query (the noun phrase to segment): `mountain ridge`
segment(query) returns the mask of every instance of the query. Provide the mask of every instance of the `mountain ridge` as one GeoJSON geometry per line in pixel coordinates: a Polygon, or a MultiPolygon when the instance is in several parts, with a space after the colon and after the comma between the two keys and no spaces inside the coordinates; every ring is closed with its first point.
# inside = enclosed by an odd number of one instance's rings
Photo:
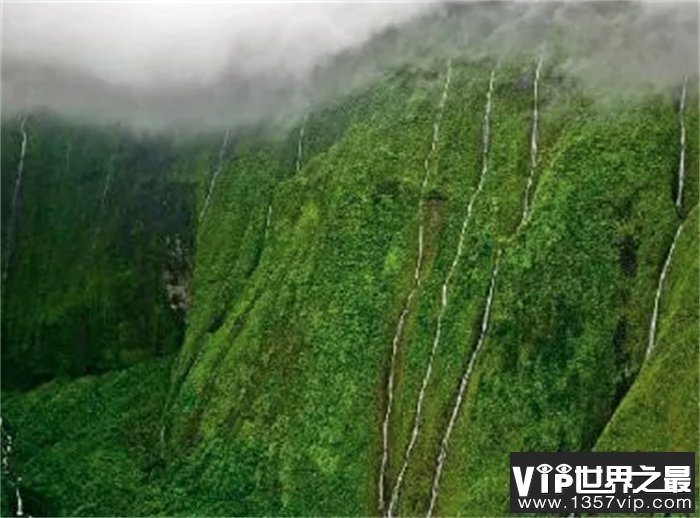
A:
{"type": "MultiPolygon", "coordinates": [[[[433,123],[444,87],[444,60],[430,66],[402,68],[355,94],[319,111],[311,111],[282,141],[236,134],[219,160],[222,135],[195,142],[150,142],[149,153],[162,146],[165,162],[150,168],[156,190],[167,200],[171,185],[181,186],[173,213],[188,214],[185,224],[154,225],[155,235],[186,235],[188,308],[179,352],[167,347],[162,359],[72,381],[60,378],[26,393],[4,389],[3,419],[13,427],[18,459],[13,464],[35,496],[35,507],[50,509],[54,514],[375,515],[382,448],[381,432],[392,338],[405,295],[411,289],[419,222],[416,212],[433,123]],[[80,435],[60,409],[69,408],[87,424],[91,408],[109,409],[104,424],[95,425],[103,444],[80,435]],[[121,468],[99,473],[125,440],[131,444],[121,468]],[[56,471],[69,453],[83,446],[90,454],[81,456],[72,473],[56,471]],[[128,440],[130,427],[142,418],[143,442],[128,440]],[[92,484],[77,488],[79,473],[95,474],[92,484]],[[127,411],[136,401],[147,401],[148,412],[127,411]],[[100,499],[105,488],[113,488],[110,499],[100,499]]],[[[683,233],[661,305],[659,350],[645,362],[648,323],[659,273],[679,219],[674,206],[679,136],[677,104],[669,91],[603,108],[578,83],[555,73],[554,63],[544,58],[540,80],[538,163],[533,179],[528,223],[519,228],[531,160],[533,82],[538,59],[503,61],[496,67],[488,160],[490,170],[468,229],[427,393],[423,425],[397,502],[397,515],[426,513],[440,440],[465,365],[476,345],[497,250],[503,249],[489,328],[457,420],[434,512],[442,515],[495,515],[507,512],[507,451],[656,447],[669,417],[654,415],[654,432],[622,441],[617,431],[639,428],[638,407],[648,412],[662,374],[656,371],[669,358],[686,357],[686,365],[697,361],[683,344],[690,344],[697,316],[681,309],[694,297],[694,283],[682,281],[679,271],[691,267],[697,233],[683,233]],[[686,330],[678,343],[669,340],[680,314],[686,330]]],[[[418,392],[433,341],[442,285],[451,266],[468,202],[478,185],[482,165],[483,114],[493,60],[456,60],[426,193],[424,276],[407,319],[398,356],[387,477],[394,484],[411,429],[418,392]]],[[[103,173],[88,191],[98,214],[110,147],[98,138],[86,141],[87,163],[77,168],[91,178],[91,164],[103,173]]],[[[66,180],[67,167],[40,167],[30,117],[25,193],[32,193],[30,169],[66,180]]],[[[697,174],[688,176],[683,201],[689,231],[697,218],[697,174]]],[[[685,116],[690,143],[698,140],[697,90],[693,81],[685,116]]],[[[125,168],[114,176],[114,195],[129,202],[130,182],[141,168],[125,168]]],[[[693,403],[680,395],[692,393],[688,387],[663,395],[670,417],[693,403]]],[[[663,447],[687,448],[698,424],[682,419],[676,441],[663,447]]],[[[3,154],[3,187],[14,175],[15,156],[3,154]]],[[[697,148],[687,148],[687,171],[698,171],[697,148]]],[[[167,308],[167,298],[159,276],[154,296],[167,308]]],[[[3,149],[10,149],[17,139],[11,131],[3,131],[3,149]]],[[[30,263],[20,237],[15,255],[30,263]]],[[[143,211],[153,222],[169,209],[143,211]]],[[[17,288],[3,290],[11,309],[17,288]]],[[[64,194],[66,207],[76,203],[72,193],[64,194]]],[[[112,214],[115,221],[132,221],[122,213],[112,214]]],[[[3,356],[14,344],[3,341],[3,356]]],[[[698,387],[690,371],[684,379],[698,387]]]]}

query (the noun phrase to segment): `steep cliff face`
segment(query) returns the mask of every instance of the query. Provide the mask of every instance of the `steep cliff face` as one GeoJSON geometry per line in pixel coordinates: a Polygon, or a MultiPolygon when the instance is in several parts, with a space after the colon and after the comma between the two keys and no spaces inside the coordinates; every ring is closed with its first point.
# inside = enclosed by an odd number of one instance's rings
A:
{"type": "MultiPolygon", "coordinates": [[[[434,154],[430,152],[436,114],[444,88],[445,65],[396,74],[353,102],[366,103],[328,150],[311,150],[302,170],[274,188],[270,228],[265,231],[267,196],[262,196],[240,241],[228,244],[231,253],[259,249],[216,326],[191,326],[175,374],[165,425],[165,440],[183,482],[203,470],[208,474],[193,485],[184,506],[207,494],[205,512],[320,514],[377,512],[381,424],[387,402],[386,384],[395,329],[414,277],[420,224],[424,226],[421,282],[411,302],[398,347],[385,493],[396,492],[396,512],[413,515],[426,512],[441,444],[455,404],[455,395],[480,334],[495,261],[500,256],[488,329],[457,416],[443,468],[435,513],[499,514],[506,509],[507,452],[522,449],[590,450],[644,365],[650,317],[659,273],[680,220],[674,207],[679,155],[678,104],[671,93],[604,107],[565,78],[553,76],[545,63],[539,91],[540,140],[528,221],[520,225],[530,163],[535,59],[497,66],[491,103],[489,149],[484,154],[485,107],[493,63],[454,63],[434,154]],[[465,233],[463,256],[457,270],[424,398],[418,434],[411,449],[403,483],[395,488],[415,428],[416,407],[434,341],[443,283],[451,267],[468,204],[477,187],[486,160],[489,170],[465,233]],[[251,467],[245,484],[220,485],[213,481],[241,475],[240,463],[251,467]],[[416,211],[427,157],[430,171],[422,214],[416,211]]],[[[204,254],[223,254],[227,245],[219,241],[229,224],[213,218],[200,230],[196,282],[213,273],[204,254]]],[[[227,177],[240,184],[257,178],[245,156],[232,160],[227,177]]],[[[335,117],[311,114],[304,135],[324,134],[335,117]]],[[[235,204],[236,190],[223,187],[210,213],[235,204]]],[[[684,192],[684,208],[697,204],[697,183],[684,192]]],[[[687,111],[687,124],[697,133],[697,111],[687,111]]],[[[227,272],[215,286],[237,281],[227,272]]],[[[202,305],[222,309],[207,295],[202,305]]],[[[286,163],[288,174],[295,172],[291,156],[286,163]]]]}
{"type": "MultiPolygon", "coordinates": [[[[501,62],[454,60],[438,60],[426,67],[404,68],[352,96],[309,114],[282,139],[248,133],[183,145],[135,139],[115,150],[112,136],[82,141],[82,166],[66,166],[65,128],[57,123],[27,146],[22,211],[8,277],[3,322],[11,339],[3,348],[17,364],[45,375],[58,359],[71,365],[86,357],[70,348],[85,342],[97,366],[124,365],[125,350],[141,357],[177,348],[177,310],[170,309],[162,273],[181,246],[190,265],[183,344],[175,358],[73,382],[55,381],[27,394],[9,393],[3,412],[16,431],[16,468],[39,502],[57,514],[374,515],[393,502],[393,513],[453,515],[499,515],[507,511],[508,452],[523,450],[651,449],[688,450],[697,442],[697,332],[697,148],[686,149],[682,211],[676,211],[680,134],[678,97],[674,90],[608,103],[555,70],[553,60],[542,62],[535,91],[538,55],[501,62]],[[677,228],[684,224],[662,294],[655,351],[647,358],[649,329],[659,278],[677,228]],[[75,328],[116,306],[105,314],[84,342],[75,342],[75,328]],[[114,156],[113,201],[101,203],[110,158],[114,156]],[[684,383],[665,388],[665,376],[682,358],[684,383]],[[44,341],[34,338],[39,322],[67,327],[44,341]],[[69,425],[68,418],[86,423],[102,440],[88,439],[69,425]],[[42,247],[63,239],[55,266],[42,247]],[[102,422],[88,424],[94,407],[108,410],[102,422]],[[121,411],[138,402],[149,411],[121,411]],[[92,484],[77,484],[88,472],[92,484]],[[95,260],[87,254],[95,238],[95,260]]],[[[698,139],[697,89],[691,80],[683,118],[689,143],[698,139]]],[[[18,155],[3,156],[3,187],[12,181],[18,155]]],[[[18,132],[3,132],[3,146],[19,149],[18,132]]]]}
{"type": "Polygon", "coordinates": [[[3,387],[29,387],[58,375],[77,375],[100,372],[178,350],[184,330],[184,308],[170,288],[187,283],[194,228],[193,216],[194,186],[191,171],[207,159],[207,146],[198,146],[191,155],[186,145],[177,147],[169,137],[136,138],[120,128],[79,126],[44,115],[31,115],[20,121],[6,121],[2,129],[3,309],[2,327],[3,345],[3,387]]]}
{"type": "Polygon", "coordinates": [[[654,451],[690,451],[696,447],[698,438],[698,333],[698,316],[696,311],[700,297],[698,283],[698,210],[697,205],[688,216],[676,248],[663,295],[663,302],[658,329],[658,338],[655,351],[645,363],[635,382],[611,418],[595,446],[596,450],[607,451],[643,450],[654,451]]]}

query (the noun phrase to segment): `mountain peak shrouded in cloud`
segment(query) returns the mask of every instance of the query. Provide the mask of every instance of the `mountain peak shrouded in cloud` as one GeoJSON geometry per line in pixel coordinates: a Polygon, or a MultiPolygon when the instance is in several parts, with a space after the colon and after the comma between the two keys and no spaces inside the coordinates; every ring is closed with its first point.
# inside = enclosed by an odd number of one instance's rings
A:
{"type": "Polygon", "coordinates": [[[229,66],[245,76],[280,71],[293,76],[303,74],[325,57],[361,43],[389,25],[400,23],[430,8],[428,4],[412,3],[330,3],[175,3],[146,1],[119,3],[7,3],[4,9],[4,53],[9,57],[35,62],[74,67],[110,83],[153,87],[163,83],[179,86],[214,82],[229,66]]]}
{"type": "MultiPolygon", "coordinates": [[[[4,108],[10,113],[41,105],[83,116],[121,113],[131,120],[137,111],[168,123],[187,122],[204,114],[216,125],[224,122],[215,118],[233,94],[248,95],[251,90],[259,90],[260,95],[253,95],[252,105],[231,112],[256,111],[259,97],[291,95],[314,69],[336,54],[360,45],[385,28],[402,23],[433,8],[429,4],[396,3],[172,3],[147,1],[122,3],[5,3],[3,15],[3,80],[5,88],[4,108]],[[208,97],[208,104],[199,108],[202,96],[208,97]]],[[[238,116],[239,121],[255,120],[256,116],[238,116]]],[[[146,120],[138,120],[139,124],[150,125],[146,120]]]]}
{"type": "Polygon", "coordinates": [[[158,1],[118,3],[5,3],[3,10],[3,113],[11,115],[43,107],[86,120],[123,121],[142,128],[184,125],[207,129],[295,119],[312,104],[340,95],[387,69],[445,54],[502,55],[514,52],[541,52],[543,48],[560,49],[562,71],[594,83],[670,86],[686,74],[697,75],[698,47],[698,4],[692,3],[590,2],[334,3],[168,3],[158,1]],[[383,37],[390,28],[397,28],[398,37],[383,37]]]}

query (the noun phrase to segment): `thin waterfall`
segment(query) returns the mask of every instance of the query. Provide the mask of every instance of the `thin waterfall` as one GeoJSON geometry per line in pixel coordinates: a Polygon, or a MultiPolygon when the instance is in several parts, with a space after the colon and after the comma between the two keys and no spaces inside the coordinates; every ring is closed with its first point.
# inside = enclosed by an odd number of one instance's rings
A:
{"type": "Polygon", "coordinates": [[[682,206],[682,198],[684,185],[685,167],[686,130],[684,118],[684,112],[686,99],[687,81],[687,75],[685,75],[683,84],[679,109],[680,131],[680,154],[678,170],[678,179],[677,196],[675,204],[678,213],[681,214],[682,206]]]}
{"type": "Polygon", "coordinates": [[[105,184],[102,193],[100,201],[99,209],[101,214],[103,209],[108,195],[111,187],[112,179],[113,175],[114,167],[113,163],[110,163],[105,181],[105,184]]]}
{"type": "Polygon", "coordinates": [[[223,164],[229,138],[230,130],[226,129],[222,143],[219,152],[218,160],[216,168],[214,171],[204,203],[199,219],[200,223],[203,221],[209,206],[213,192],[215,188],[218,177],[223,168],[223,164]]]}
{"type": "Polygon", "coordinates": [[[472,215],[474,202],[483,188],[484,182],[489,170],[488,163],[488,157],[490,142],[490,122],[493,90],[495,78],[495,70],[492,70],[490,77],[483,121],[482,146],[482,169],[477,189],[472,195],[468,204],[467,213],[462,225],[457,251],[442,287],[441,298],[441,304],[438,316],[436,330],[426,370],[420,388],[415,411],[412,433],[405,451],[403,462],[393,489],[387,515],[391,516],[396,505],[405,475],[411,456],[419,435],[425,394],[432,372],[434,358],[440,342],[442,322],[448,301],[448,293],[452,278],[457,267],[462,253],[465,232],[472,215]]]}
{"type": "Polygon", "coordinates": [[[296,173],[299,173],[302,165],[303,151],[303,142],[308,115],[305,115],[301,124],[298,137],[297,146],[296,169],[296,173]]]}
{"type": "Polygon", "coordinates": [[[16,505],[17,505],[16,516],[20,516],[19,517],[23,516],[23,501],[19,490],[19,486],[17,485],[15,489],[16,505]]]}
{"type": "Polygon", "coordinates": [[[441,443],[436,468],[432,482],[430,502],[426,516],[431,518],[439,492],[440,479],[446,458],[449,444],[459,413],[461,406],[474,366],[485,341],[488,329],[493,299],[498,272],[501,252],[499,250],[492,270],[490,284],[481,324],[479,337],[475,348],[471,356],[460,382],[459,388],[446,430],[441,443]]]}
{"type": "Polygon", "coordinates": [[[161,449],[161,456],[164,460],[165,456],[166,441],[165,436],[166,432],[165,417],[164,418],[165,411],[165,407],[163,410],[163,415],[161,418],[161,424],[159,434],[159,442],[161,449]]]}
{"type": "Polygon", "coordinates": [[[21,193],[23,180],[24,164],[26,153],[28,138],[26,128],[27,118],[25,115],[20,122],[21,143],[20,154],[13,192],[10,216],[6,238],[7,242],[5,253],[5,262],[2,275],[3,282],[7,277],[10,260],[12,255],[19,209],[21,202],[21,193]]]}
{"type": "Polygon", "coordinates": [[[264,231],[264,240],[267,240],[269,234],[269,230],[271,221],[272,213],[272,202],[270,202],[268,206],[265,224],[264,231]]]}
{"type": "Polygon", "coordinates": [[[520,225],[523,225],[527,218],[529,213],[530,197],[530,193],[537,164],[538,150],[539,122],[539,80],[544,56],[540,55],[537,63],[533,85],[533,108],[532,125],[530,147],[530,167],[525,190],[523,205],[523,210],[520,225]]]}
{"type": "Polygon", "coordinates": [[[656,290],[652,315],[650,320],[648,344],[646,351],[646,359],[650,356],[653,351],[655,346],[656,334],[659,312],[660,302],[668,270],[670,266],[675,248],[683,227],[683,223],[681,223],[677,229],[663,266],[661,272],[656,290]]]}
{"type": "Polygon", "coordinates": [[[424,223],[423,219],[424,205],[424,196],[430,174],[430,165],[436,150],[442,120],[450,83],[452,71],[451,59],[448,60],[441,98],[437,109],[433,126],[432,139],[430,149],[424,161],[423,176],[419,195],[418,210],[419,227],[418,232],[418,245],[412,286],[404,301],[392,341],[390,365],[386,388],[387,402],[382,424],[382,457],[379,474],[378,488],[379,494],[379,510],[382,514],[386,505],[385,500],[384,487],[387,473],[389,458],[389,424],[393,406],[394,394],[394,382],[396,371],[396,358],[399,347],[399,343],[410,307],[421,281],[421,273],[424,250],[424,223]]]}
{"type": "Polygon", "coordinates": [[[92,254],[95,250],[100,232],[100,228],[105,206],[106,202],[111,186],[114,170],[114,156],[108,164],[108,169],[100,200],[98,212],[97,226],[96,226],[90,250],[92,254]]]}
{"type": "MultiPolygon", "coordinates": [[[[224,134],[222,142],[219,151],[216,167],[212,176],[202,209],[199,216],[199,223],[201,224],[205,217],[219,176],[223,169],[224,165],[224,161],[230,137],[230,130],[228,127],[224,134]]],[[[166,445],[166,413],[170,400],[170,395],[164,404],[161,417],[161,424],[159,432],[159,441],[161,449],[161,457],[165,459],[166,445]]],[[[200,350],[197,356],[197,360],[204,351],[200,350]]]]}
{"type": "Polygon", "coordinates": [[[2,458],[1,465],[1,471],[2,475],[15,490],[15,497],[16,511],[15,516],[24,516],[23,502],[20,490],[21,477],[18,477],[12,472],[10,460],[12,454],[13,440],[12,436],[5,427],[2,419],[0,416],[0,445],[1,443],[0,453],[2,458]]]}

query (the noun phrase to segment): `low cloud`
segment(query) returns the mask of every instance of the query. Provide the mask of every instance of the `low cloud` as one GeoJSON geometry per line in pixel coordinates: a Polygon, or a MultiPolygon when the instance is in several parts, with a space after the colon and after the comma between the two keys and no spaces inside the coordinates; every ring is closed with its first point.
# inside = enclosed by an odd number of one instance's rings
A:
{"type": "Polygon", "coordinates": [[[151,3],[5,3],[3,8],[2,107],[6,116],[43,107],[91,121],[124,122],[143,127],[186,125],[207,129],[295,119],[314,102],[323,102],[375,78],[389,68],[429,61],[449,54],[506,59],[511,55],[543,52],[555,57],[560,70],[592,85],[614,88],[666,88],[678,83],[685,74],[697,79],[698,55],[698,3],[545,2],[387,3],[151,3]]]}

